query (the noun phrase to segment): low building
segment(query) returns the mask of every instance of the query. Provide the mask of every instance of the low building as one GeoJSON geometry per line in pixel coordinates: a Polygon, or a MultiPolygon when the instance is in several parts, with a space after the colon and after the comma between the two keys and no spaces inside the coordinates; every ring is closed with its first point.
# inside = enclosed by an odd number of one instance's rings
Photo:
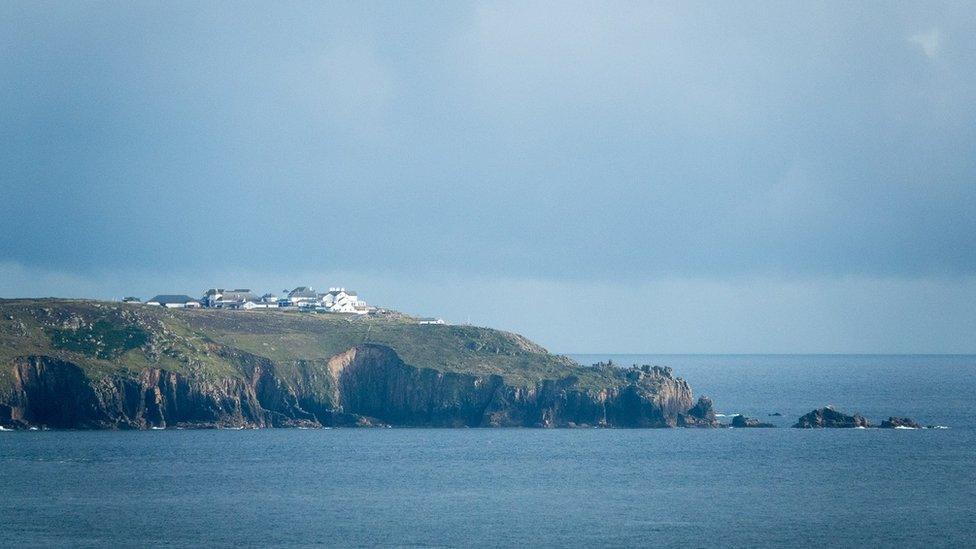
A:
{"type": "Polygon", "coordinates": [[[424,317],[422,318],[418,318],[417,321],[418,324],[431,325],[442,325],[446,323],[442,318],[424,317]]]}
{"type": "Polygon", "coordinates": [[[137,297],[133,297],[129,296],[131,297],[124,297],[122,301],[124,302],[122,303],[128,303],[141,304],[141,299],[137,297]]]}
{"type": "Polygon", "coordinates": [[[257,302],[261,299],[253,294],[250,289],[235,289],[231,290],[219,289],[209,289],[204,295],[202,302],[204,306],[216,308],[233,308],[231,309],[243,308],[244,304],[248,302],[257,302]]]}
{"type": "Polygon", "coordinates": [[[301,286],[303,287],[298,287],[288,292],[288,300],[293,305],[297,306],[303,303],[318,303],[319,297],[315,290],[309,287],[301,286]]]}
{"type": "Polygon", "coordinates": [[[199,308],[201,305],[200,301],[185,295],[157,295],[146,302],[146,305],[159,306],[167,308],[199,308]]]}

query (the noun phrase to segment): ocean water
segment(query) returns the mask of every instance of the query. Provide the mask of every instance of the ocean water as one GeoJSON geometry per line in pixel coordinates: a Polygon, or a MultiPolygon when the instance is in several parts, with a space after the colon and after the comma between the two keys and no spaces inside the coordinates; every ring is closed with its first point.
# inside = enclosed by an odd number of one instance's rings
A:
{"type": "MultiPolygon", "coordinates": [[[[699,391],[712,395],[719,410],[763,417],[778,410],[785,425],[813,407],[829,403],[877,419],[897,413],[950,428],[925,430],[819,430],[765,429],[682,430],[386,429],[0,433],[0,545],[5,546],[503,546],[665,546],[976,547],[976,434],[971,411],[976,391],[976,357],[610,356],[615,362],[671,365],[699,391]]],[[[607,355],[576,357],[585,362],[607,359],[607,355]]]]}
{"type": "Polygon", "coordinates": [[[890,416],[909,416],[926,425],[940,425],[962,428],[976,424],[976,355],[608,355],[569,355],[582,364],[588,365],[608,359],[621,366],[649,364],[671,366],[675,375],[687,379],[696,395],[708,395],[713,399],[717,411],[730,416],[740,413],[785,426],[792,425],[798,417],[816,408],[829,405],[847,413],[858,412],[876,423],[890,416]],[[777,412],[783,414],[780,418],[768,416],[777,412]]]}

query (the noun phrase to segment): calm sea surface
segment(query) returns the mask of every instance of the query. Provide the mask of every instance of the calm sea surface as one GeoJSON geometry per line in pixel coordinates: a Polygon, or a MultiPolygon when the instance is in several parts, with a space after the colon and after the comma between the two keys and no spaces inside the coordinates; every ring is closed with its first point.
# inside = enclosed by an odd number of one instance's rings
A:
{"type": "Polygon", "coordinates": [[[503,430],[351,429],[311,430],[97,432],[0,432],[0,545],[7,546],[484,546],[879,546],[976,547],[976,432],[972,410],[976,395],[976,356],[691,356],[583,355],[574,357],[586,364],[611,357],[617,364],[669,364],[699,392],[712,396],[720,413],[741,412],[785,425],[814,407],[828,404],[878,420],[891,415],[909,415],[924,423],[949,426],[930,430],[503,430]]]}

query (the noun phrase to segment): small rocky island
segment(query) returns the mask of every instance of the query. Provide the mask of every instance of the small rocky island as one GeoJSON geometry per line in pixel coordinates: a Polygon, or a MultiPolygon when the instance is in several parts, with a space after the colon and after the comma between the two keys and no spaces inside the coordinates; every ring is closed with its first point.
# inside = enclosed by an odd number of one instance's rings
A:
{"type": "Polygon", "coordinates": [[[870,422],[865,418],[859,414],[849,415],[839,412],[830,407],[824,407],[812,411],[802,416],[798,419],[797,423],[792,426],[795,428],[866,428],[871,426],[870,422]]]}
{"type": "Polygon", "coordinates": [[[770,423],[761,422],[757,419],[744,416],[740,414],[734,416],[730,424],[730,427],[735,428],[772,428],[776,426],[770,423]]]}
{"type": "Polygon", "coordinates": [[[358,315],[155,307],[135,304],[81,300],[24,299],[0,301],[0,426],[10,428],[129,429],[366,426],[503,427],[718,427],[710,399],[694,399],[689,385],[667,368],[646,366],[625,368],[603,363],[588,368],[548,351],[519,335],[485,328],[427,323],[402,315],[358,315]]]}
{"type": "MultiPolygon", "coordinates": [[[[799,418],[793,428],[866,428],[875,427],[868,420],[859,414],[849,415],[837,411],[830,407],[824,407],[812,411],[799,418]]],[[[880,424],[879,428],[918,429],[923,428],[922,426],[910,418],[900,417],[890,417],[880,424]]]]}

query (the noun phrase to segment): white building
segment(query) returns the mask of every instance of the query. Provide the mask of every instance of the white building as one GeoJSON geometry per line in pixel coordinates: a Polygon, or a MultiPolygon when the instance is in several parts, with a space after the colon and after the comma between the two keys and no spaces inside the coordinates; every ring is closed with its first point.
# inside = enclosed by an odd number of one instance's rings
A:
{"type": "Polygon", "coordinates": [[[253,294],[250,289],[236,289],[232,290],[218,289],[209,289],[204,295],[202,302],[206,307],[240,309],[241,308],[254,308],[244,306],[248,303],[260,302],[260,298],[253,294]]]}
{"type": "Polygon", "coordinates": [[[246,310],[261,309],[268,309],[273,308],[277,309],[279,306],[277,301],[273,302],[259,301],[246,301],[241,304],[239,308],[246,310]]]}
{"type": "Polygon", "coordinates": [[[338,288],[330,288],[329,292],[320,296],[320,302],[322,306],[330,312],[360,314],[368,314],[369,308],[365,301],[360,300],[356,292],[336,287],[338,288]]]}
{"type": "Polygon", "coordinates": [[[444,320],[440,318],[426,317],[418,318],[416,323],[426,325],[441,325],[446,324],[444,320]]]}

